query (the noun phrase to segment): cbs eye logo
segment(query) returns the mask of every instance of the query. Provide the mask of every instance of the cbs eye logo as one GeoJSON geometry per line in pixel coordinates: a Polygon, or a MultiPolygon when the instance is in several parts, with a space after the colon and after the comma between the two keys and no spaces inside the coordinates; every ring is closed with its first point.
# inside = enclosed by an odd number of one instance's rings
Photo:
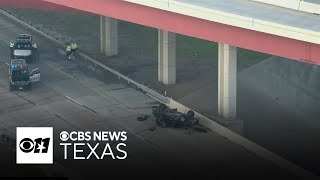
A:
{"type": "Polygon", "coordinates": [[[19,146],[21,151],[25,153],[29,153],[33,151],[33,153],[47,153],[49,148],[50,138],[38,138],[33,140],[29,138],[25,138],[21,140],[19,146]]]}
{"type": "Polygon", "coordinates": [[[17,127],[16,132],[16,163],[19,164],[53,164],[53,128],[51,127],[17,127]]]}

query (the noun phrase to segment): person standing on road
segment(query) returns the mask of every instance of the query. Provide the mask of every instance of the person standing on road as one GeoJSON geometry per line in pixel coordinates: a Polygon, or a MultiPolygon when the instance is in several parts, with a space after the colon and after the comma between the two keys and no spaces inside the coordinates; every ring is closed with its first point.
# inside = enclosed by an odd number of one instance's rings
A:
{"type": "Polygon", "coordinates": [[[10,57],[13,59],[14,43],[11,39],[9,47],[10,51],[10,57]]]}
{"type": "Polygon", "coordinates": [[[70,61],[72,52],[71,44],[72,43],[67,43],[66,53],[67,59],[69,59],[70,61]]]}
{"type": "Polygon", "coordinates": [[[76,42],[72,41],[71,44],[71,54],[74,54],[76,51],[78,46],[76,42]]]}
{"type": "Polygon", "coordinates": [[[33,48],[33,52],[34,58],[37,62],[39,59],[39,54],[36,43],[35,42],[32,46],[33,48]]]}

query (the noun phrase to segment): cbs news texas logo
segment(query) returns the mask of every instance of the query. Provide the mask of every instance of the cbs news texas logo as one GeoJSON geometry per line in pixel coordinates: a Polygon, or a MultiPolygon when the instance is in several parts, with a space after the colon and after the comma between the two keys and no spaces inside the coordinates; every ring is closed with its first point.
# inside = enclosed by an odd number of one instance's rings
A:
{"type": "Polygon", "coordinates": [[[51,127],[17,127],[16,131],[17,133],[16,140],[16,163],[19,164],[53,164],[53,128],[51,127]]]}

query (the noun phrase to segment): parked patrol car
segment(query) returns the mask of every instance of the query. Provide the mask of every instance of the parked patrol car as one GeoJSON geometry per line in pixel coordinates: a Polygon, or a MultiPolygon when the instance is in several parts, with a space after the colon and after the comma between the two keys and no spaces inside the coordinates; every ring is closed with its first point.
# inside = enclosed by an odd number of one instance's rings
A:
{"type": "Polygon", "coordinates": [[[25,59],[27,63],[31,62],[34,60],[38,60],[39,56],[37,49],[37,45],[36,44],[32,42],[32,36],[28,34],[19,34],[17,37],[15,42],[10,42],[11,54],[11,58],[18,59],[25,59]]]}
{"type": "Polygon", "coordinates": [[[17,89],[21,90],[22,89],[31,89],[32,85],[32,83],[39,82],[40,80],[40,72],[39,68],[36,68],[31,71],[31,73],[29,73],[28,66],[25,60],[26,59],[12,59],[10,64],[9,67],[9,72],[8,74],[10,87],[10,91],[17,89]]]}

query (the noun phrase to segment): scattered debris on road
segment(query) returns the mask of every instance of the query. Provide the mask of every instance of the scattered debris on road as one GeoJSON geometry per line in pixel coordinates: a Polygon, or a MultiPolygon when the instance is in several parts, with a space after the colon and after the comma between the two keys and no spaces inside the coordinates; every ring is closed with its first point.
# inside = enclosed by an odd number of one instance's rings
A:
{"type": "Polygon", "coordinates": [[[145,115],[142,117],[137,117],[137,120],[140,121],[144,121],[148,119],[149,117],[149,115],[145,115]]]}
{"type": "Polygon", "coordinates": [[[150,131],[154,131],[156,128],[157,127],[153,127],[149,128],[150,131]]]}
{"type": "Polygon", "coordinates": [[[159,106],[153,106],[152,108],[153,114],[156,118],[156,122],[159,126],[163,128],[167,127],[180,128],[187,128],[185,129],[193,128],[198,131],[205,132],[208,130],[199,124],[199,119],[194,116],[194,111],[190,110],[185,114],[177,111],[177,109],[172,109],[168,107],[164,104],[160,104],[159,106]]]}

